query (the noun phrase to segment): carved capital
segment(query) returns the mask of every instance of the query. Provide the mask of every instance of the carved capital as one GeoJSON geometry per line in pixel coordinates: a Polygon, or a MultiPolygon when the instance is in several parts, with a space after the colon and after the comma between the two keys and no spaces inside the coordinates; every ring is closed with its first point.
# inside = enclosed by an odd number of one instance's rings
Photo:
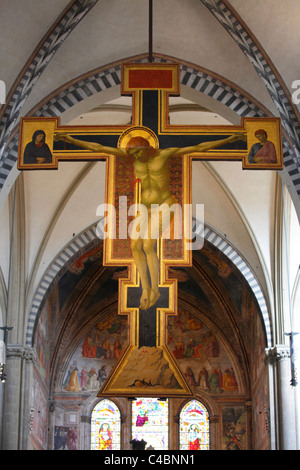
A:
{"type": "Polygon", "coordinates": [[[34,349],[33,348],[25,347],[21,345],[8,345],[7,348],[6,352],[7,356],[7,359],[19,359],[24,360],[30,362],[35,362],[36,358],[34,349]]]}
{"type": "Polygon", "coordinates": [[[283,345],[277,345],[273,347],[265,350],[266,354],[266,360],[274,363],[275,362],[284,359],[290,359],[290,350],[289,346],[283,345]]]}

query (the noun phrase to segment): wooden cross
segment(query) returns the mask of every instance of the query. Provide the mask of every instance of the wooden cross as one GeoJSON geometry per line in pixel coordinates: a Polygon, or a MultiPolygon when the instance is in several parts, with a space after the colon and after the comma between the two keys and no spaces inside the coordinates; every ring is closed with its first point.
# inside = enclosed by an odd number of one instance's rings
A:
{"type": "MultiPolygon", "coordinates": [[[[132,122],[130,126],[60,126],[59,118],[23,118],[21,123],[18,168],[23,169],[56,169],[60,160],[106,160],[106,205],[116,209],[113,220],[115,224],[108,226],[108,237],[104,239],[104,266],[127,266],[127,277],[119,278],[119,291],[118,314],[128,315],[130,328],[128,348],[100,391],[100,395],[132,395],[187,396],[192,393],[166,344],[167,315],[177,315],[177,280],[169,278],[168,269],[173,266],[190,266],[192,262],[192,250],[186,248],[191,242],[191,233],[184,230],[191,222],[191,215],[182,211],[179,230],[183,236],[176,239],[158,237],[156,246],[159,263],[158,283],[160,296],[154,305],[140,308],[141,288],[141,274],[131,252],[127,216],[130,208],[134,203],[139,208],[146,190],[142,179],[136,177],[140,167],[124,150],[133,137],[141,137],[147,140],[154,149],[186,148],[196,146],[203,142],[225,141],[226,143],[207,150],[203,149],[182,155],[170,157],[170,192],[180,207],[191,207],[191,165],[193,160],[241,160],[244,169],[282,169],[281,127],[279,118],[244,118],[240,126],[175,126],[169,124],[169,96],[178,96],[180,92],[179,66],[174,64],[124,64],[122,68],[122,95],[132,95],[132,122]],[[257,130],[267,131],[269,141],[275,142],[276,162],[250,161],[250,150],[257,141],[255,134],[257,130]],[[37,130],[44,130],[52,158],[26,161],[26,147],[37,130]],[[172,386],[156,382],[156,371],[151,369],[151,353],[162,360],[174,378],[172,386]],[[53,142],[55,134],[64,132],[71,134],[73,138],[53,142]],[[96,144],[93,152],[78,143],[78,141],[96,144]],[[96,145],[117,149],[115,154],[107,153],[96,145]],[[228,142],[233,134],[241,135],[241,140],[228,142]],[[242,135],[247,135],[247,142],[242,140],[242,135]]],[[[133,220],[137,213],[131,215],[133,220]]]]}

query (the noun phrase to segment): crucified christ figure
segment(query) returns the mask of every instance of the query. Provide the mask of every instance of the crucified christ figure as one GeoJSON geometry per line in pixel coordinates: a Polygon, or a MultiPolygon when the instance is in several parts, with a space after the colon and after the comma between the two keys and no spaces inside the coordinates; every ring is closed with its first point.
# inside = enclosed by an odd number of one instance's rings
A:
{"type": "MultiPolygon", "coordinates": [[[[76,139],[65,133],[58,133],[54,135],[54,140],[63,140],[79,147],[95,152],[118,156],[132,156],[136,179],[140,180],[141,188],[141,203],[147,210],[147,219],[145,226],[148,231],[151,226],[151,215],[153,215],[151,205],[159,206],[163,204],[170,207],[177,201],[170,191],[170,182],[169,159],[174,156],[182,156],[205,151],[240,140],[246,140],[246,136],[242,134],[235,134],[227,138],[209,142],[204,142],[194,146],[179,148],[156,149],[151,146],[148,140],[142,137],[132,137],[125,148],[117,148],[105,146],[98,143],[87,142],[76,139]]],[[[157,237],[145,236],[140,217],[139,219],[140,236],[131,239],[131,249],[133,258],[140,277],[142,289],[140,304],[140,309],[148,309],[156,303],[160,295],[159,288],[159,261],[155,248],[157,237]],[[150,283],[148,277],[148,268],[150,276],[150,283]]],[[[162,210],[162,216],[159,220],[159,230],[160,236],[165,226],[164,215],[162,210]]],[[[172,219],[172,213],[168,210],[168,224],[172,219]]]]}

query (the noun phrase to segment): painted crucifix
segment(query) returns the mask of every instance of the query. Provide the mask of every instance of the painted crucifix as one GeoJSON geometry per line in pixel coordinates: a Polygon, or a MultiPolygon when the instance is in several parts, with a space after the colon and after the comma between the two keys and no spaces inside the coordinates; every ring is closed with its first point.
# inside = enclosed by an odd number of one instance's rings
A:
{"type": "Polygon", "coordinates": [[[123,64],[121,94],[130,94],[133,98],[131,126],[61,127],[58,119],[35,120],[28,118],[23,119],[20,135],[19,169],[36,169],[57,168],[58,160],[105,160],[107,165],[106,188],[106,205],[113,208],[114,217],[104,242],[104,264],[112,266],[128,266],[128,276],[119,280],[119,299],[118,312],[129,316],[130,330],[129,347],[99,394],[113,394],[136,395],[135,384],[139,383],[143,395],[157,393],[161,396],[179,396],[192,394],[189,387],[166,345],[166,315],[177,315],[177,281],[169,278],[168,269],[173,266],[190,266],[192,262],[192,250],[187,248],[191,241],[190,223],[191,215],[191,164],[194,159],[205,160],[241,160],[245,169],[282,169],[280,120],[276,118],[244,118],[241,126],[171,126],[168,121],[170,95],[179,95],[179,66],[172,64],[123,64]],[[42,148],[46,144],[45,138],[47,134],[52,160],[42,160],[36,147],[42,148]],[[25,150],[29,142],[39,160],[25,163],[25,150]],[[157,353],[166,365],[164,376],[157,379],[157,353]],[[120,210],[120,201],[126,205],[126,213],[132,217],[130,224],[123,217],[124,211],[120,210]],[[37,143],[30,142],[30,135],[38,136],[38,132],[43,136],[37,143]],[[155,359],[146,354],[146,348],[152,348],[155,359]],[[167,377],[168,383],[158,383],[167,377]],[[114,210],[118,206],[117,216],[114,210]]]}
{"type": "Polygon", "coordinates": [[[162,149],[153,147],[146,138],[138,136],[131,138],[125,148],[116,148],[104,146],[102,144],[75,139],[66,133],[59,133],[55,135],[55,140],[62,140],[91,151],[126,158],[132,163],[136,180],[141,185],[141,197],[139,203],[139,211],[131,227],[131,252],[141,281],[142,291],[139,308],[145,310],[155,305],[160,296],[159,287],[159,262],[156,247],[157,239],[168,231],[175,213],[169,209],[178,203],[171,191],[169,161],[170,157],[180,157],[206,151],[215,148],[240,140],[246,140],[246,136],[241,133],[226,138],[181,148],[174,147],[162,149]],[[150,276],[149,281],[148,272],[150,276]]]}

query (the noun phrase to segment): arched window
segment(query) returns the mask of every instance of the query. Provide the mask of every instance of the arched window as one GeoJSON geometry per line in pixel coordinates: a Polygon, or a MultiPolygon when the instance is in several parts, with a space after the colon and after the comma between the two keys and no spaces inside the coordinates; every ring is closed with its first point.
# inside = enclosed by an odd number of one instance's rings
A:
{"type": "Polygon", "coordinates": [[[120,412],[115,403],[107,399],[99,401],[92,412],[91,419],[91,450],[120,450],[120,437],[121,425],[120,412]]]}
{"type": "Polygon", "coordinates": [[[208,413],[205,407],[198,400],[190,400],[182,409],[180,415],[180,450],[209,450],[209,422],[208,413]]]}
{"type": "Polygon", "coordinates": [[[146,443],[146,448],[151,448],[155,450],[168,450],[168,399],[161,400],[157,398],[148,398],[138,398],[132,402],[132,440],[142,441],[143,439],[146,443]]]}

